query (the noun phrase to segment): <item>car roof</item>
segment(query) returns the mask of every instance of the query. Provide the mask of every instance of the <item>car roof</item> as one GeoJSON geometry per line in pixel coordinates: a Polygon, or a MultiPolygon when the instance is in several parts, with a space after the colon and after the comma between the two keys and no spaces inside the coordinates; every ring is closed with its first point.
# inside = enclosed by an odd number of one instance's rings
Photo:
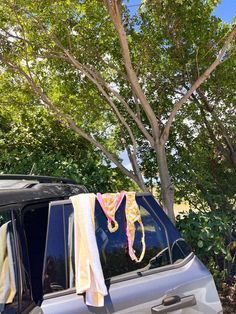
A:
{"type": "Polygon", "coordinates": [[[25,181],[25,180],[29,181],[31,180],[40,183],[53,183],[57,182],[62,183],[77,184],[76,181],[75,181],[71,179],[62,177],[46,176],[33,175],[15,174],[0,174],[0,181],[5,181],[9,180],[16,181],[25,181]]]}
{"type": "Polygon", "coordinates": [[[85,186],[76,184],[76,182],[70,179],[65,178],[53,177],[39,176],[17,175],[0,175],[0,206],[4,206],[14,204],[22,204],[27,203],[33,201],[58,199],[67,198],[72,195],[75,195],[81,193],[86,193],[88,192],[85,186]]]}

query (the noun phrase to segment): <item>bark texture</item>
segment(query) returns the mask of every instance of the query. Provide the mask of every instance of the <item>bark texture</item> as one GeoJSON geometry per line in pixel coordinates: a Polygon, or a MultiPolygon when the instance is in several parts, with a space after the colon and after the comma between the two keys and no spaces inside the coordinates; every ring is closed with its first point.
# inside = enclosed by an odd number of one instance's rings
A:
{"type": "Polygon", "coordinates": [[[173,223],[174,221],[175,223],[174,206],[174,195],[175,191],[173,182],[171,181],[171,177],[169,172],[166,154],[165,146],[163,144],[161,145],[157,145],[155,150],[156,150],[157,161],[159,169],[159,173],[161,184],[161,193],[162,205],[165,211],[173,223]]]}

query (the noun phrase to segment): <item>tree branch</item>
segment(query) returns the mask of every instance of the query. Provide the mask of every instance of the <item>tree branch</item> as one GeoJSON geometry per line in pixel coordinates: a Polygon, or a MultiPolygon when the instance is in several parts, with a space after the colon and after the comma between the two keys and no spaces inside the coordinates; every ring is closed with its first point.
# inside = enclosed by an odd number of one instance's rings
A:
{"type": "Polygon", "coordinates": [[[181,108],[183,104],[187,101],[196,89],[206,80],[207,80],[210,75],[221,62],[231,42],[232,42],[236,35],[236,26],[234,26],[234,28],[226,39],[222,48],[219,52],[215,60],[208,68],[193,84],[187,92],[180,100],[175,103],[167,122],[161,135],[161,139],[164,143],[165,142],[167,141],[169,136],[170,128],[177,113],[181,108]]]}
{"type": "Polygon", "coordinates": [[[125,100],[121,95],[108,84],[104,81],[100,74],[96,72],[93,72],[95,70],[92,70],[87,67],[91,74],[92,72],[94,76],[95,77],[97,77],[97,80],[103,84],[105,88],[113,94],[120,102],[125,108],[130,115],[136,123],[139,128],[148,141],[150,142],[151,146],[154,146],[154,140],[153,138],[146,129],[141,120],[140,119],[138,114],[136,115],[125,100]]]}
{"type": "Polygon", "coordinates": [[[0,30],[4,32],[7,36],[3,36],[6,38],[10,38],[8,37],[16,39],[23,41],[26,41],[29,45],[30,43],[30,41],[26,40],[27,39],[21,37],[17,35],[15,35],[4,29],[5,28],[0,27],[0,30]]]}
{"type": "MultiPolygon", "coordinates": [[[[232,142],[229,135],[228,134],[227,130],[220,119],[218,117],[214,111],[214,109],[210,106],[208,98],[205,95],[203,91],[199,88],[197,91],[202,102],[204,106],[204,109],[208,111],[212,116],[216,123],[219,131],[220,132],[222,137],[229,152],[227,154],[226,150],[220,142],[215,138],[218,143],[221,147],[220,151],[222,152],[222,153],[231,164],[236,170],[236,153],[232,142]]],[[[210,126],[208,126],[209,130],[210,126]]],[[[205,119],[206,121],[206,116],[205,119]]]]}
{"type": "Polygon", "coordinates": [[[229,164],[231,164],[233,168],[236,168],[236,163],[234,159],[235,153],[234,151],[228,150],[224,147],[222,143],[218,140],[214,132],[212,127],[207,119],[204,109],[204,106],[194,94],[193,93],[192,97],[196,104],[200,105],[199,106],[200,111],[208,133],[210,138],[214,144],[219,153],[227,160],[229,164]]]}
{"type": "Polygon", "coordinates": [[[151,126],[152,130],[153,137],[155,142],[159,140],[160,133],[158,121],[156,118],[155,114],[146,97],[139,83],[138,78],[136,74],[132,65],[129,47],[123,23],[122,22],[120,12],[122,1],[112,0],[103,0],[105,5],[107,8],[116,30],[120,43],[123,60],[129,80],[132,87],[133,91],[140,101],[144,111],[146,114],[151,126]]]}
{"type": "Polygon", "coordinates": [[[66,121],[66,125],[92,144],[93,145],[101,150],[107,158],[111,161],[126,175],[134,181],[135,181],[140,188],[143,189],[142,185],[139,181],[139,178],[135,174],[124,167],[121,162],[120,162],[99,142],[95,139],[89,134],[84,131],[83,129],[76,125],[75,121],[69,116],[58,109],[58,107],[49,99],[40,86],[37,85],[30,75],[25,72],[22,68],[8,60],[1,55],[0,56],[0,60],[4,64],[8,66],[16,72],[20,74],[26,79],[34,92],[53,113],[60,123],[66,121]]]}
{"type": "Polygon", "coordinates": [[[135,148],[133,152],[132,150],[126,142],[126,150],[128,154],[129,159],[132,165],[134,172],[139,179],[142,185],[142,190],[144,191],[148,191],[148,189],[145,185],[142,174],[141,173],[140,168],[137,161],[137,151],[136,153],[135,148]]]}
{"type": "Polygon", "coordinates": [[[125,108],[128,113],[133,119],[136,123],[140,130],[148,141],[149,141],[152,147],[154,145],[154,141],[152,137],[146,129],[142,122],[138,117],[133,111],[123,97],[116,91],[111,87],[104,81],[99,73],[90,67],[82,64],[67,50],[55,36],[52,37],[54,41],[60,49],[64,52],[65,56],[64,60],[67,57],[68,62],[73,65],[73,66],[84,74],[85,74],[88,79],[94,83],[103,95],[106,94],[105,98],[107,99],[108,103],[112,104],[111,103],[111,100],[107,93],[106,93],[102,87],[102,85],[116,97],[125,108]]]}

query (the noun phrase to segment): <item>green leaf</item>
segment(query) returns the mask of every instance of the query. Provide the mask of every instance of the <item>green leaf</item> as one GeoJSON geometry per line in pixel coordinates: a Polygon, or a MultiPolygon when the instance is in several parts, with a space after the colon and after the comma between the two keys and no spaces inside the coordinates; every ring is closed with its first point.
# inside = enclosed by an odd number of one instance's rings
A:
{"type": "Polygon", "coordinates": [[[202,242],[204,241],[200,240],[197,242],[197,244],[199,248],[203,248],[204,243],[202,242]]]}

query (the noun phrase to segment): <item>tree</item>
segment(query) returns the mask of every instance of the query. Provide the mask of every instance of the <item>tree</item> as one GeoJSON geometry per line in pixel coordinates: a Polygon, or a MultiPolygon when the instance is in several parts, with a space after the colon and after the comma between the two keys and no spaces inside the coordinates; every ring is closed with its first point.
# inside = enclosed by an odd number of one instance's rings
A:
{"type": "Polygon", "coordinates": [[[122,1],[104,0],[105,7],[98,1],[91,0],[86,2],[68,1],[33,3],[26,1],[2,2],[1,7],[2,20],[1,25],[1,47],[0,60],[5,71],[12,71],[12,76],[22,84],[27,81],[35,94],[56,118],[94,145],[126,175],[137,183],[142,190],[147,190],[146,184],[140,169],[139,152],[139,143],[147,143],[148,149],[154,151],[160,179],[162,202],[171,219],[174,220],[173,206],[174,198],[174,188],[168,168],[166,149],[174,119],[183,106],[217,67],[234,49],[234,39],[236,35],[236,27],[221,26],[211,13],[216,1],[189,1],[188,5],[176,0],[173,11],[173,1],[163,0],[154,5],[154,1],[147,1],[141,5],[139,17],[131,18],[122,1]],[[132,165],[132,171],[128,170],[117,158],[117,150],[126,149],[132,165]],[[198,73],[190,73],[188,66],[194,61],[198,73]],[[192,14],[193,8],[197,14],[192,14]],[[205,58],[206,53],[210,58],[205,58]]]}
{"type": "MultiPolygon", "coordinates": [[[[46,109],[41,106],[33,105],[29,111],[25,103],[20,105],[16,105],[5,104],[4,109],[0,108],[0,123],[1,127],[0,134],[0,149],[1,153],[0,168],[0,173],[17,173],[62,176],[67,176],[73,179],[81,185],[85,185],[89,191],[98,191],[105,192],[108,190],[130,189],[135,188],[131,180],[123,176],[121,172],[117,169],[112,168],[108,160],[104,160],[93,148],[88,142],[67,128],[65,129],[59,122],[49,115],[46,109]]],[[[4,97],[4,91],[2,86],[1,91],[1,96],[4,97]]],[[[9,89],[5,89],[5,94],[7,91],[9,97],[9,89]]],[[[18,93],[18,101],[20,101],[20,97],[18,93]]]]}
{"type": "MultiPolygon", "coordinates": [[[[201,113],[195,117],[194,125],[182,123],[182,127],[178,129],[178,134],[172,134],[171,142],[173,143],[172,148],[175,147],[174,152],[170,159],[170,170],[173,174],[174,178],[177,183],[177,190],[176,195],[180,200],[184,199],[188,201],[191,207],[203,211],[216,210],[218,209],[224,211],[225,214],[230,212],[235,205],[236,172],[230,165],[227,159],[219,153],[214,143],[209,136],[208,131],[204,126],[204,121],[202,121],[201,113]]],[[[182,121],[186,120],[183,116],[182,121]]]]}
{"type": "MultiPolygon", "coordinates": [[[[207,82],[195,91],[188,101],[188,105],[182,107],[181,114],[177,115],[166,147],[169,164],[169,170],[175,183],[177,199],[185,197],[193,206],[200,208],[232,208],[235,186],[235,169],[233,158],[236,147],[235,136],[235,108],[236,94],[234,81],[236,76],[236,62],[235,49],[228,51],[223,63],[215,71],[207,82]]],[[[153,84],[146,94],[150,97],[153,93],[154,85],[158,91],[158,96],[153,96],[153,102],[166,104],[166,108],[158,106],[159,114],[163,116],[172,100],[167,99],[172,91],[176,89],[176,95],[184,91],[177,89],[178,85],[187,89],[210,60],[210,52],[217,47],[209,49],[208,41],[214,38],[217,43],[222,40],[222,35],[216,31],[221,20],[214,17],[210,19],[215,26],[210,28],[207,11],[199,13],[199,9],[196,4],[195,9],[196,14],[190,16],[188,7],[181,8],[181,15],[178,7],[166,9],[165,14],[169,17],[161,21],[156,13],[160,32],[164,34],[159,39],[153,36],[145,40],[145,46],[152,47],[152,58],[150,58],[149,69],[153,69],[152,61],[159,52],[155,47],[159,47],[161,39],[166,38],[165,44],[168,48],[165,58],[166,67],[160,61],[149,75],[149,84],[153,84]],[[157,85],[155,73],[159,73],[162,78],[157,85]]],[[[155,169],[155,154],[147,150],[147,146],[143,143],[141,152],[142,168],[145,175],[149,177],[151,181],[156,181],[156,175],[150,173],[150,169],[155,169]]],[[[155,34],[155,20],[151,20],[149,25],[153,29],[149,33],[155,34]]],[[[157,5],[152,10],[158,10],[157,5]]],[[[228,28],[224,24],[222,28],[228,28]]]]}

